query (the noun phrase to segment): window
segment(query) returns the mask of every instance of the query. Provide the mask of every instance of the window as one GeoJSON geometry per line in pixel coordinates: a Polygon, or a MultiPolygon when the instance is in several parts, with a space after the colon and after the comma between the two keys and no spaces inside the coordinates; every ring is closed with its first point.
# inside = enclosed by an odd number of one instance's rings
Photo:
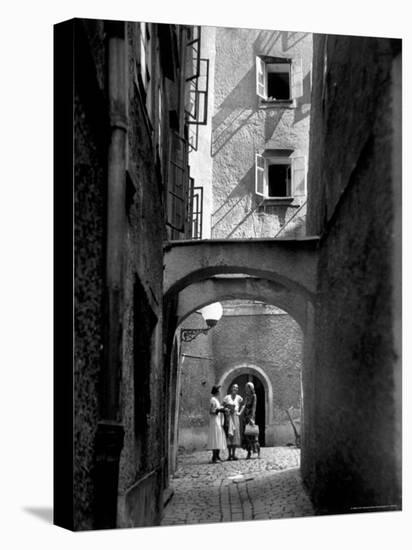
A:
{"type": "Polygon", "coordinates": [[[209,77],[209,59],[199,58],[199,76],[188,81],[188,96],[185,108],[187,116],[187,123],[195,125],[206,125],[208,116],[208,99],[209,77]]]}
{"type": "Polygon", "coordinates": [[[291,102],[295,99],[303,96],[302,69],[302,64],[300,59],[288,59],[265,56],[256,56],[256,93],[261,99],[275,103],[278,102],[291,102]]]}
{"type": "Polygon", "coordinates": [[[188,218],[191,225],[191,239],[202,239],[203,214],[203,187],[196,187],[195,185],[194,178],[190,177],[190,185],[188,207],[188,218]]]}
{"type": "Polygon", "coordinates": [[[306,166],[305,157],[299,156],[291,157],[290,153],[286,155],[283,153],[264,152],[263,154],[256,153],[255,174],[255,190],[256,194],[267,199],[291,199],[295,197],[304,196],[306,193],[306,166]]]}
{"type": "Polygon", "coordinates": [[[177,233],[185,233],[187,218],[186,212],[189,186],[188,184],[187,145],[186,141],[175,132],[172,131],[170,135],[169,169],[168,178],[167,215],[167,224],[173,231],[172,238],[177,238],[177,233]]]}
{"type": "Polygon", "coordinates": [[[151,38],[149,28],[149,24],[142,22],[140,24],[140,73],[144,92],[147,111],[150,118],[151,114],[152,95],[151,84],[151,65],[152,61],[151,54],[151,38]]]}

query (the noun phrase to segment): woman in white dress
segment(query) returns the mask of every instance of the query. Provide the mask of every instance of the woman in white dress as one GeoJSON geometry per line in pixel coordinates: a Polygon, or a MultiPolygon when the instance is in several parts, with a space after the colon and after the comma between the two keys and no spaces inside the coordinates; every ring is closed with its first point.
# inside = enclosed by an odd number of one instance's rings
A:
{"type": "Polygon", "coordinates": [[[212,450],[212,462],[215,463],[222,460],[220,457],[220,451],[227,449],[226,438],[223,428],[224,415],[222,414],[225,409],[221,406],[219,401],[220,391],[220,386],[213,386],[211,392],[212,396],[210,400],[209,417],[209,429],[207,446],[208,450],[212,450]]]}
{"type": "Polygon", "coordinates": [[[238,394],[239,389],[237,384],[233,384],[231,388],[231,393],[230,393],[224,397],[223,404],[225,408],[227,429],[227,444],[229,452],[228,460],[236,460],[238,459],[235,454],[236,450],[241,444],[240,421],[239,422],[240,409],[244,399],[238,394]]]}

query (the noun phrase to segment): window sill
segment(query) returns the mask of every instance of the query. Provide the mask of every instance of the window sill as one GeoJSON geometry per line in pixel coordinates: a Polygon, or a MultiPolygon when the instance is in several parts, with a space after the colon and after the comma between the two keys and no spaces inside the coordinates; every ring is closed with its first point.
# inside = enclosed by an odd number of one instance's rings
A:
{"type": "Polygon", "coordinates": [[[300,206],[295,204],[290,204],[294,201],[294,197],[290,196],[286,197],[267,197],[263,198],[263,204],[266,206],[285,206],[298,208],[300,206]]]}
{"type": "Polygon", "coordinates": [[[296,102],[294,99],[286,100],[275,100],[258,98],[260,99],[260,107],[263,108],[279,108],[292,109],[296,108],[296,102]]]}

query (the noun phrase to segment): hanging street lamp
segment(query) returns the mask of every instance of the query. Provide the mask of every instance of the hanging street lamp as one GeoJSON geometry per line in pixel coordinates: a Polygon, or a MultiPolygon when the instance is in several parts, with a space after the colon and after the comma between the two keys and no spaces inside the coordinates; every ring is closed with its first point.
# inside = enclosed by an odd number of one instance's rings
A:
{"type": "Polygon", "coordinates": [[[211,328],[213,328],[221,318],[223,313],[223,308],[220,302],[216,302],[208,305],[201,309],[200,312],[202,316],[206,323],[207,327],[205,328],[188,329],[188,328],[181,329],[180,337],[182,342],[189,342],[193,340],[200,334],[207,334],[211,328]]]}

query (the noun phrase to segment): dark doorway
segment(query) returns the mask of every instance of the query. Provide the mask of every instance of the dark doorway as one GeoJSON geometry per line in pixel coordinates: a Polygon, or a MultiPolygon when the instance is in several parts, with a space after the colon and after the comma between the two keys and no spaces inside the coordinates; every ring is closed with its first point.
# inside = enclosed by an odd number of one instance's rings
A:
{"type": "Polygon", "coordinates": [[[230,384],[227,390],[228,392],[232,384],[236,383],[239,387],[239,393],[244,399],[245,395],[245,386],[247,382],[252,382],[255,388],[257,399],[256,416],[255,421],[259,428],[259,442],[261,447],[265,446],[265,392],[264,387],[260,379],[255,376],[248,374],[244,374],[235,378],[230,384]]]}

